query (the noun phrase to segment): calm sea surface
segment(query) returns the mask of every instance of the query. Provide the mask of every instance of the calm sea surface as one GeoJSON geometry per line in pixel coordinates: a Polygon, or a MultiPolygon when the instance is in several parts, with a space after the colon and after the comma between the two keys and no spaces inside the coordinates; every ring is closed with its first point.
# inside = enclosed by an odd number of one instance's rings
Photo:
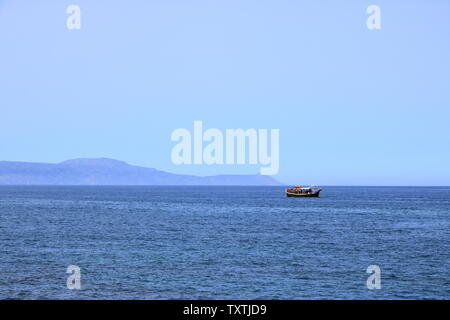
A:
{"type": "Polygon", "coordinates": [[[280,187],[0,187],[0,298],[29,299],[334,299],[377,299],[450,298],[450,188],[444,187],[327,187],[318,198],[286,198],[280,187]],[[69,290],[66,286],[68,265],[78,265],[81,269],[81,290],[69,290]],[[368,265],[378,265],[381,269],[381,290],[367,290],[368,265]]]}

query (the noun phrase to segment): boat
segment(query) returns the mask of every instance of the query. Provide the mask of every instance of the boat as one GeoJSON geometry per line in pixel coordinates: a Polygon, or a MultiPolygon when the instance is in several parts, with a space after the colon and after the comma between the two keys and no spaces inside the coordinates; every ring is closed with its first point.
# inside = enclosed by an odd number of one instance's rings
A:
{"type": "Polygon", "coordinates": [[[293,186],[295,187],[286,188],[285,191],[287,197],[319,197],[319,195],[322,190],[321,188],[313,186],[306,187],[298,186],[293,186]]]}

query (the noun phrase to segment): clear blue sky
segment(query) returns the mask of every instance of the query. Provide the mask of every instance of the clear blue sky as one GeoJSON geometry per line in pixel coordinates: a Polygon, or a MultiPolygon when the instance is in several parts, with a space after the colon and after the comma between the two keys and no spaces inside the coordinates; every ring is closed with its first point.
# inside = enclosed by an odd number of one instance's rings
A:
{"type": "Polygon", "coordinates": [[[169,137],[175,128],[192,128],[193,120],[203,120],[204,126],[218,128],[280,128],[280,169],[278,179],[287,183],[334,185],[450,185],[450,1],[439,0],[381,1],[206,0],[110,1],[91,0],[49,1],[0,0],[0,160],[54,162],[80,157],[109,157],[173,172],[203,175],[226,173],[257,173],[260,166],[176,166],[171,163],[170,152],[174,144],[169,137]],[[81,6],[81,30],[67,30],[66,25],[66,9],[71,3],[81,6]],[[371,3],[381,7],[382,30],[368,30],[366,9],[371,3]]]}

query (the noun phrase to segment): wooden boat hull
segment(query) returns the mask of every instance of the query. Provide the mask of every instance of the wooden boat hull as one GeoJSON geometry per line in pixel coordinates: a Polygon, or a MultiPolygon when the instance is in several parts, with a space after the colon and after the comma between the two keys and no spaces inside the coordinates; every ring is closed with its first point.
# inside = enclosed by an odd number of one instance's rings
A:
{"type": "Polygon", "coordinates": [[[322,190],[317,191],[312,193],[294,193],[286,191],[286,196],[289,197],[319,197],[320,191],[322,190]]]}

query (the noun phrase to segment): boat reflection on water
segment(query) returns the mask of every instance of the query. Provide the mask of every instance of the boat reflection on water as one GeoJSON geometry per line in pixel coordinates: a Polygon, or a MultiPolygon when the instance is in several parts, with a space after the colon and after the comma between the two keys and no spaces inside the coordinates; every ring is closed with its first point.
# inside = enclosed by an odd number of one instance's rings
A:
{"type": "Polygon", "coordinates": [[[286,188],[285,191],[287,197],[319,197],[319,195],[322,190],[321,188],[315,186],[303,187],[299,186],[295,186],[290,188],[286,188]]]}

